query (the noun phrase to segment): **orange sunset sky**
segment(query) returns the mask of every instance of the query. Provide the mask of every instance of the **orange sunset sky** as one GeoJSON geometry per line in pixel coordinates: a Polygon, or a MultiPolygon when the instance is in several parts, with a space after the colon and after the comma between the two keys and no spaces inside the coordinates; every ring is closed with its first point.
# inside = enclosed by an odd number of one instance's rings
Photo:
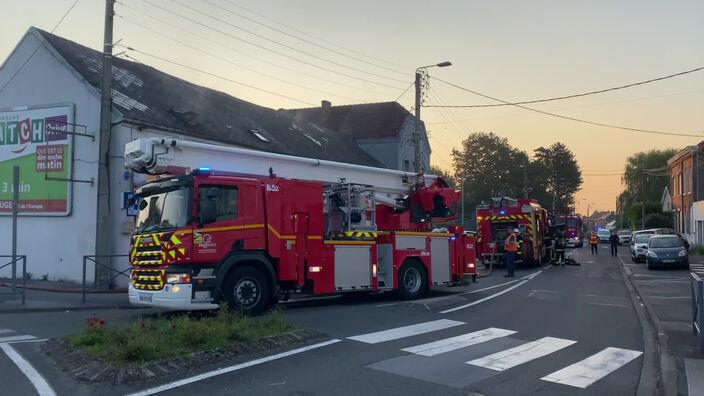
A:
{"type": "MultiPolygon", "coordinates": [[[[116,5],[115,40],[141,51],[296,99],[287,99],[235,84],[138,53],[129,52],[134,58],[177,76],[271,108],[311,107],[326,98],[335,105],[398,100],[408,109],[413,105],[413,89],[400,95],[412,81],[415,67],[450,60],[453,67],[429,69],[430,75],[508,101],[530,100],[602,89],[671,74],[704,65],[704,1],[602,1],[580,2],[550,1],[386,1],[194,0],[122,0],[116,5]],[[245,19],[254,19],[290,34],[286,35],[245,19]],[[218,58],[198,52],[193,47],[215,54],[218,58]],[[169,37],[165,37],[139,26],[144,25],[169,37]],[[199,21],[201,25],[186,21],[182,16],[199,21]]],[[[615,197],[623,189],[619,175],[629,154],[654,148],[683,147],[704,140],[704,71],[606,94],[532,105],[534,108],[597,122],[651,130],[698,135],[703,137],[679,137],[627,132],[555,118],[512,107],[457,109],[424,108],[422,115],[431,134],[432,163],[451,172],[450,150],[472,131],[492,131],[528,152],[561,140],[572,149],[585,175],[583,188],[577,195],[578,211],[615,210],[615,197]]],[[[50,31],[75,0],[27,0],[6,2],[0,27],[0,59],[5,59],[30,25],[50,31]]],[[[55,33],[96,49],[102,49],[104,0],[80,0],[55,33]]],[[[431,79],[426,104],[480,104],[492,102],[431,79]]]]}

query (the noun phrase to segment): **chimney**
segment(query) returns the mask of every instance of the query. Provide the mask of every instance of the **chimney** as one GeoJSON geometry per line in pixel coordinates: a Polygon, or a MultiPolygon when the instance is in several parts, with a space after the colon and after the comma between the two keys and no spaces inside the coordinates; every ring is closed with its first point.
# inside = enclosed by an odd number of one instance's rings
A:
{"type": "Polygon", "coordinates": [[[321,105],[320,120],[324,122],[325,121],[327,120],[330,115],[331,107],[332,105],[330,101],[326,100],[321,100],[321,105]]]}

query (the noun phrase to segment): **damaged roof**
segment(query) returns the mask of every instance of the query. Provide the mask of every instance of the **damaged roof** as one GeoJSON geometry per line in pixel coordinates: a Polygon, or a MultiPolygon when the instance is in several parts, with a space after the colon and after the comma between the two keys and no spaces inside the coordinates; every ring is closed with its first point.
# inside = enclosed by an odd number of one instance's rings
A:
{"type": "Polygon", "coordinates": [[[410,112],[397,102],[385,102],[324,107],[283,110],[281,112],[292,116],[297,122],[311,122],[326,128],[335,130],[358,139],[398,138],[405,121],[410,116],[414,119],[410,112]]]}
{"type": "MultiPolygon", "coordinates": [[[[361,149],[351,137],[313,124],[305,120],[295,120],[289,115],[239,99],[225,93],[197,85],[173,76],[146,65],[118,58],[113,58],[113,104],[122,114],[127,122],[141,126],[170,131],[195,138],[209,140],[263,151],[378,167],[384,166],[361,149]]],[[[91,85],[99,91],[102,77],[102,53],[39,29],[31,28],[39,32],[54,49],[91,85]]]]}

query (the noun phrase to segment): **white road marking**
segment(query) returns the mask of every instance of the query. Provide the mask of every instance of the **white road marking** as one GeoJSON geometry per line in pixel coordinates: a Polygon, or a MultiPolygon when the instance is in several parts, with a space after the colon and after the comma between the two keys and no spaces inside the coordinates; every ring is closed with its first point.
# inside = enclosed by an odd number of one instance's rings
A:
{"type": "Polygon", "coordinates": [[[387,304],[382,304],[374,305],[374,307],[384,307],[397,305],[397,303],[385,303],[387,304]]]}
{"type": "Polygon", "coordinates": [[[412,325],[395,328],[377,332],[348,337],[346,338],[353,340],[370,344],[374,344],[431,332],[457,326],[465,324],[465,322],[463,322],[445,319],[435,320],[435,321],[420,323],[412,325]]]}
{"type": "Polygon", "coordinates": [[[525,284],[528,280],[527,279],[520,282],[513,286],[491,295],[476,301],[463,305],[442,311],[440,313],[444,314],[457,311],[463,309],[479,304],[497,297],[525,284]]]}
{"type": "Polygon", "coordinates": [[[17,341],[32,340],[36,339],[36,337],[29,335],[20,335],[18,336],[0,337],[0,344],[5,343],[7,343],[17,341]]]}
{"type": "Polygon", "coordinates": [[[513,280],[502,283],[484,288],[461,293],[458,295],[472,294],[488,290],[507,285],[526,279],[532,279],[536,276],[541,273],[546,269],[552,265],[550,265],[544,269],[513,280]]]}
{"type": "Polygon", "coordinates": [[[461,293],[458,293],[461,295],[478,293],[479,292],[488,290],[503,286],[517,282],[523,279],[521,278],[517,279],[515,279],[510,281],[495,285],[480,289],[461,293]]]}
{"type": "Polygon", "coordinates": [[[590,385],[616,370],[628,363],[642,354],[643,352],[624,349],[609,347],[581,361],[541,378],[543,380],[562,384],[584,389],[590,385]]]}
{"type": "Polygon", "coordinates": [[[508,330],[497,328],[490,328],[482,330],[425,344],[402,349],[404,351],[424,356],[434,356],[443,353],[489,341],[495,339],[508,336],[516,333],[516,331],[508,330]]]}
{"type": "Polygon", "coordinates": [[[340,342],[340,339],[334,339],[323,342],[268,356],[232,366],[208,372],[202,374],[154,387],[127,395],[128,396],[145,396],[158,393],[196,382],[216,376],[236,371],[253,366],[294,355],[340,342]]]}
{"type": "Polygon", "coordinates": [[[40,396],[55,396],[56,394],[52,388],[44,378],[35,370],[33,366],[12,348],[12,346],[6,343],[1,343],[0,347],[5,353],[25,375],[29,380],[37,391],[40,396]]]}
{"type": "Polygon", "coordinates": [[[10,333],[15,332],[14,330],[10,329],[0,329],[0,334],[10,333]]]}
{"type": "Polygon", "coordinates": [[[577,341],[563,339],[551,337],[544,337],[544,338],[502,351],[480,358],[465,363],[472,365],[486,368],[498,371],[503,371],[519,365],[555,352],[576,343],[577,341]]]}
{"type": "Polygon", "coordinates": [[[691,296],[649,296],[649,298],[664,299],[691,299],[691,296]]]}

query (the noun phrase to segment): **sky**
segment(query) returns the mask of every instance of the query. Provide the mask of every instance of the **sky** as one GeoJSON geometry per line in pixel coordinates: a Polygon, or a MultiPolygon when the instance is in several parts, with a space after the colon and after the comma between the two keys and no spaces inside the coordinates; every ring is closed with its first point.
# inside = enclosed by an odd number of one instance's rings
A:
{"type": "MultiPolygon", "coordinates": [[[[685,0],[674,2],[643,0],[574,2],[556,1],[470,1],[360,0],[353,2],[313,0],[119,0],[115,8],[115,51],[185,79],[273,109],[319,106],[321,100],[330,100],[334,105],[397,100],[409,110],[413,105],[413,89],[403,92],[412,83],[415,68],[450,60],[452,67],[431,68],[424,104],[469,105],[496,103],[442,83],[439,79],[507,101],[533,100],[602,89],[654,78],[704,66],[704,2],[685,0]]],[[[471,132],[492,132],[509,140],[510,144],[532,154],[534,149],[561,141],[570,146],[584,174],[584,183],[576,198],[578,211],[614,210],[616,197],[623,189],[620,177],[628,156],[651,149],[681,148],[704,140],[704,71],[600,95],[529,105],[537,109],[596,122],[634,128],[703,136],[691,137],[646,134],[578,123],[512,107],[451,109],[423,108],[421,116],[430,132],[431,163],[452,173],[450,152],[471,132]]],[[[31,25],[51,32],[75,0],[25,0],[3,2],[0,29],[0,60],[4,60],[31,25]]],[[[105,1],[79,0],[54,33],[99,50],[102,46],[105,1]]]]}

